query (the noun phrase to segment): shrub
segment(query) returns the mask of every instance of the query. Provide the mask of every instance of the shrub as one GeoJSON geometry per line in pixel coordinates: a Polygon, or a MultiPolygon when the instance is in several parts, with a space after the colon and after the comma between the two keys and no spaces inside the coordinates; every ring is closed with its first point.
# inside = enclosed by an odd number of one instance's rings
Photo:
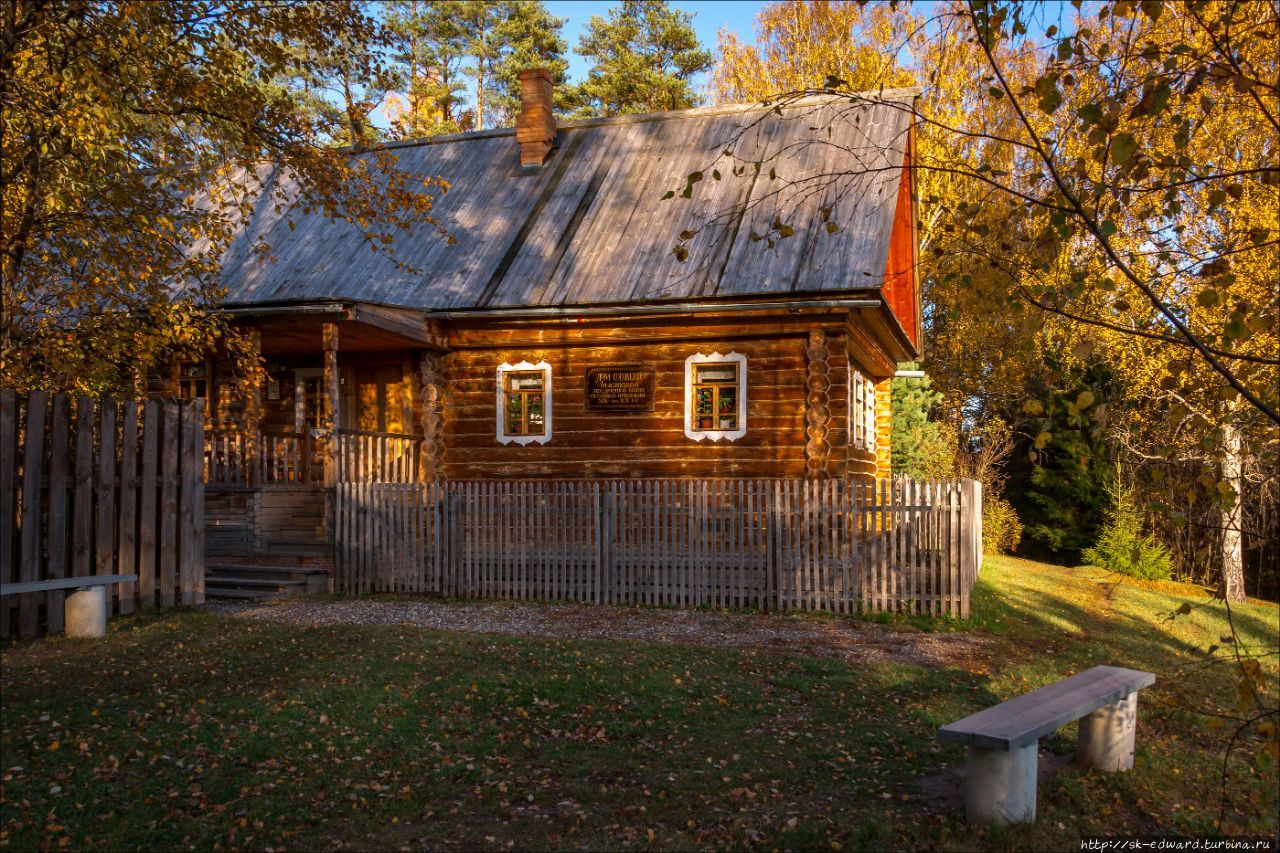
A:
{"type": "Polygon", "coordinates": [[[1141,579],[1152,580],[1170,579],[1172,571],[1172,555],[1166,547],[1143,532],[1141,518],[1133,503],[1131,490],[1126,488],[1118,471],[1109,491],[1112,503],[1095,545],[1085,550],[1083,556],[1085,562],[1110,571],[1141,579]]]}
{"type": "Polygon", "coordinates": [[[1017,548],[1022,536],[1022,525],[1012,505],[1002,496],[984,494],[982,510],[983,543],[984,549],[1001,554],[1011,553],[1017,548]]]}

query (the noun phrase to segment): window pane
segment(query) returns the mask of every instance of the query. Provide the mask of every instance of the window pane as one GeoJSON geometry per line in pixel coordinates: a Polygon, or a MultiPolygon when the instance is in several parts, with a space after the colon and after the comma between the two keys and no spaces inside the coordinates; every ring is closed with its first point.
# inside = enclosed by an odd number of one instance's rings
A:
{"type": "Polygon", "coordinates": [[[697,367],[697,381],[705,383],[730,383],[736,381],[736,365],[709,365],[697,367]]]}
{"type": "Polygon", "coordinates": [[[727,387],[720,390],[719,399],[719,414],[735,414],[737,409],[736,387],[727,387]]]}
{"type": "Polygon", "coordinates": [[[513,390],[541,390],[543,386],[543,375],[540,371],[536,373],[517,373],[509,374],[509,387],[513,390]]]}

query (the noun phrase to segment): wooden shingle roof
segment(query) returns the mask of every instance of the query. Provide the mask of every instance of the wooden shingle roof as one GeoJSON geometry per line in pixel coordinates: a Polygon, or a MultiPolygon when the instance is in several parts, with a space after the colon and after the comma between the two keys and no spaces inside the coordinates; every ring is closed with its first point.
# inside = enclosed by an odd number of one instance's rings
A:
{"type": "Polygon", "coordinates": [[[222,261],[227,306],[342,298],[426,310],[593,304],[855,290],[881,286],[916,90],[896,90],[858,98],[814,97],[770,115],[758,107],[713,108],[562,124],[555,148],[540,173],[521,174],[513,129],[481,132],[393,146],[400,167],[446,179],[452,188],[438,198],[433,212],[456,239],[451,245],[431,227],[396,234],[393,253],[403,266],[371,250],[355,226],[320,216],[292,214],[294,227],[266,201],[260,203],[222,261]],[[755,239],[777,222],[795,230],[789,239],[755,239]],[[705,175],[688,200],[678,196],[689,174],[701,169],[705,175]],[[736,133],[739,171],[723,151],[736,133]],[[272,260],[252,251],[255,238],[270,243],[272,260]],[[673,250],[684,231],[697,232],[682,243],[688,254],[682,261],[673,250]],[[840,225],[834,234],[825,227],[827,219],[840,225]]]}

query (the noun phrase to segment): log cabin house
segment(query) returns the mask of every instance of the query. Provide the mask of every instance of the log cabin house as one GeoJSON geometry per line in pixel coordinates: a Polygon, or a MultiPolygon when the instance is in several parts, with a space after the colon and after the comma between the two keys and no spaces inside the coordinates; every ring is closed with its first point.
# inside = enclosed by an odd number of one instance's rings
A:
{"type": "Polygon", "coordinates": [[[325,486],[345,476],[404,479],[605,478],[869,478],[889,475],[889,382],[898,363],[919,357],[921,326],[916,257],[912,90],[886,91],[851,100],[820,95],[772,112],[758,104],[555,123],[549,74],[526,72],[518,126],[388,145],[404,166],[451,182],[433,211],[456,239],[450,243],[429,228],[396,237],[394,261],[371,250],[354,226],[314,215],[290,223],[264,200],[224,258],[225,311],[258,345],[268,376],[263,386],[243,389],[216,359],[175,369],[166,392],[209,399],[207,538],[211,554],[324,556],[331,541],[325,506],[325,486]],[[748,151],[763,167],[724,159],[725,142],[736,134],[739,159],[748,151]],[[271,244],[274,262],[251,251],[251,237],[271,244]],[[692,173],[708,174],[685,199],[679,192],[692,173]]]}

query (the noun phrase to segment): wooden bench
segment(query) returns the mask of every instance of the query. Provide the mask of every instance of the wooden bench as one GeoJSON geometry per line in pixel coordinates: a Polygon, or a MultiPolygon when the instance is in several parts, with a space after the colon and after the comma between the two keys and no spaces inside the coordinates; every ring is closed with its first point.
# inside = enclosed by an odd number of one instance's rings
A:
{"type": "Polygon", "coordinates": [[[107,588],[113,584],[137,582],[139,575],[98,575],[5,584],[0,584],[0,596],[37,593],[65,589],[78,590],[66,597],[64,606],[66,635],[73,637],[101,638],[105,636],[108,609],[107,588]]]}
{"type": "Polygon", "coordinates": [[[1035,821],[1038,739],[1071,721],[1080,719],[1076,759],[1081,765],[1110,772],[1132,768],[1137,714],[1137,692],[1155,682],[1154,674],[1119,667],[1098,666],[939,728],[938,739],[968,745],[968,772],[965,795],[966,817],[969,822],[1004,824],[1035,821]]]}

